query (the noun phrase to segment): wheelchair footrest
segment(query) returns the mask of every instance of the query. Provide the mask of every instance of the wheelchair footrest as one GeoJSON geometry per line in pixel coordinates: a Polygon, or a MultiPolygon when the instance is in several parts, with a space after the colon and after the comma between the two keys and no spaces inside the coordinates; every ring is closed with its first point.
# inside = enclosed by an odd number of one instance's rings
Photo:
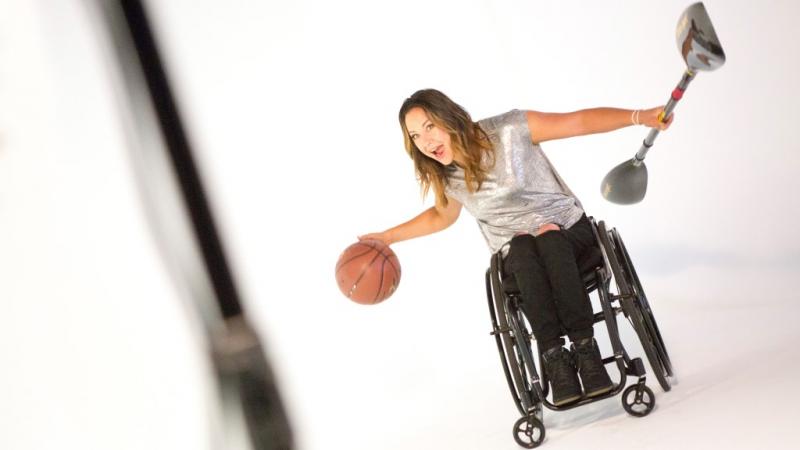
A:
{"type": "Polygon", "coordinates": [[[631,363],[626,372],[627,375],[631,376],[644,377],[646,373],[645,367],[643,362],[641,358],[635,358],[631,360],[631,363]]]}

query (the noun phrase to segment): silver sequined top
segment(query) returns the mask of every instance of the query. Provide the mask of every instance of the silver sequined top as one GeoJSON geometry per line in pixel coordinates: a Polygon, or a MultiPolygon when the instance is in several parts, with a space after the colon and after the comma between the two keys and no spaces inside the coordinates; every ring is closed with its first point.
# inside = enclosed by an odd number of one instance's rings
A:
{"type": "Polygon", "coordinates": [[[463,170],[454,164],[448,165],[448,183],[445,189],[447,195],[459,201],[475,218],[492,253],[497,252],[518,233],[534,233],[542,224],[553,223],[568,228],[575,224],[584,212],[580,203],[552,166],[539,146],[533,143],[529,132],[525,111],[513,110],[506,113],[478,121],[479,125],[488,135],[495,149],[495,163],[478,192],[468,193],[463,170]]]}

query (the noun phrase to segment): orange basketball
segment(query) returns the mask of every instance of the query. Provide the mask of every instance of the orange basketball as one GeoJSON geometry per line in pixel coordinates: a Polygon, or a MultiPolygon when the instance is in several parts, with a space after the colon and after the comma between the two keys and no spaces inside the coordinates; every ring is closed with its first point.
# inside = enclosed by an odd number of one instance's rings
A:
{"type": "Polygon", "coordinates": [[[337,261],[335,273],[337,282],[342,293],[356,303],[368,305],[379,303],[391,296],[398,286],[401,275],[399,260],[393,251],[380,240],[362,240],[351,245],[344,250],[337,261]]]}

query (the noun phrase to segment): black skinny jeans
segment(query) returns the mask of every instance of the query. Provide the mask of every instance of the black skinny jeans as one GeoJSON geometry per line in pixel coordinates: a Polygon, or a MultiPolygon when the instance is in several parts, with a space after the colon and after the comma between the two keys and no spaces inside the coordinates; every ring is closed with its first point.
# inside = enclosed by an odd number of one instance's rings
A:
{"type": "Polygon", "coordinates": [[[566,333],[573,342],[593,336],[593,311],[577,263],[583,252],[596,244],[589,220],[584,214],[579,221],[570,228],[547,232],[535,237],[529,234],[515,236],[510,243],[510,248],[504,264],[506,274],[515,278],[522,297],[521,306],[531,324],[533,333],[542,352],[557,346],[564,346],[563,334],[566,333]]]}

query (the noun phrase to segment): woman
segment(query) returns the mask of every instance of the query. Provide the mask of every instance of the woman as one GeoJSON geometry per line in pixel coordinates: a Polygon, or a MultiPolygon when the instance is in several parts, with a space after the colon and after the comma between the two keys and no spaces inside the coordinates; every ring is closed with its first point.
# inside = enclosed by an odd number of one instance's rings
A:
{"type": "Polygon", "coordinates": [[[437,90],[427,89],[415,93],[400,107],[399,116],[406,149],[413,161],[424,195],[433,187],[435,205],[408,221],[382,232],[363,235],[358,239],[378,239],[389,244],[441,231],[455,222],[463,206],[476,218],[491,252],[504,251],[506,272],[515,278],[523,299],[522,305],[544,358],[545,371],[550,381],[555,405],[568,404],[581,398],[601,395],[614,389],[593,336],[593,313],[576,261],[586,249],[595,244],[590,224],[579,202],[549,162],[538,144],[545,141],[610,131],[632,125],[642,125],[667,130],[672,120],[659,121],[663,107],[640,110],[596,108],[567,113],[547,113],[515,110],[474,123],[466,110],[437,90]],[[564,331],[573,344],[569,350],[564,347],[564,331]]]}

